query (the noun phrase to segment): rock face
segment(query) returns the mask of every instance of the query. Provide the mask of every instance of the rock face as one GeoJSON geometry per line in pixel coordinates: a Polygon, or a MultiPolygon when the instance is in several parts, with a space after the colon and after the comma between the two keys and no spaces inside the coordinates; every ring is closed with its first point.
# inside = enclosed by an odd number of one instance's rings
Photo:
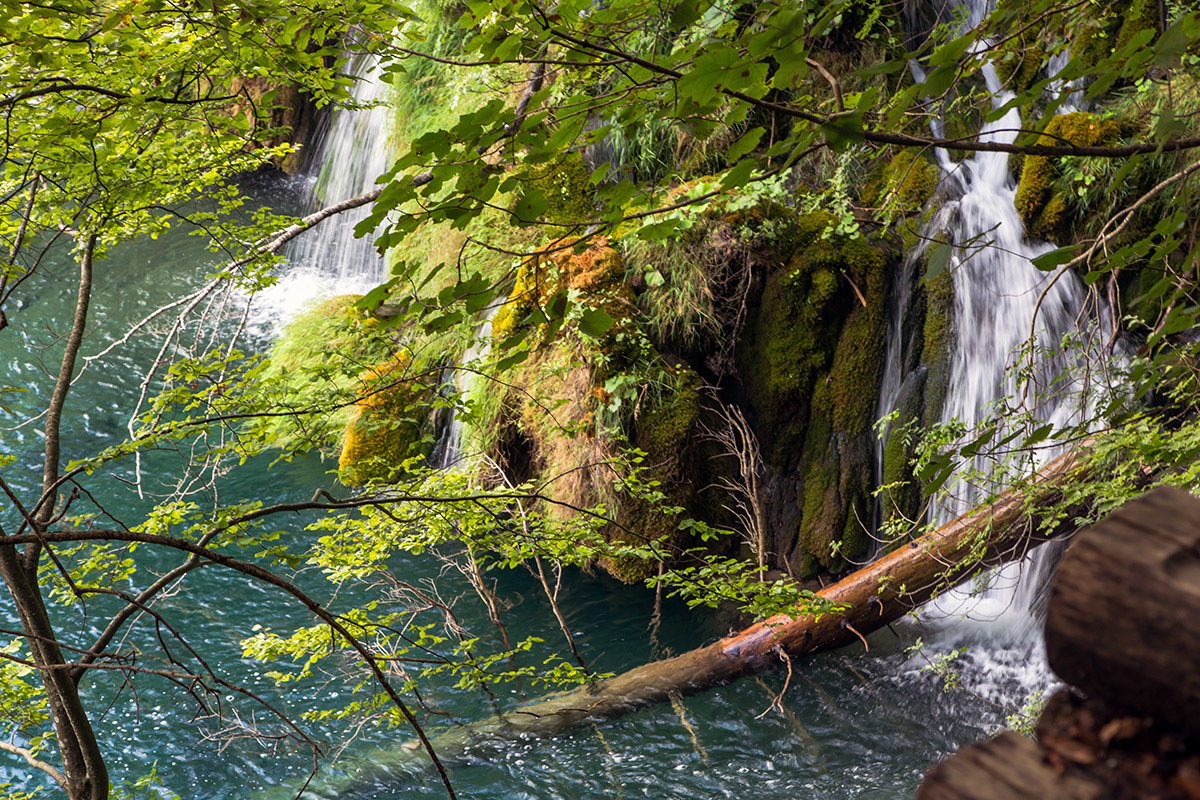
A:
{"type": "MultiPolygon", "coordinates": [[[[493,317],[493,336],[498,342],[525,330],[533,337],[547,336],[513,380],[522,396],[547,396],[539,405],[514,400],[502,426],[517,434],[493,443],[493,458],[511,457],[515,441],[554,499],[575,507],[605,503],[618,519],[608,538],[632,544],[650,541],[677,552],[696,543],[679,530],[679,517],[662,509],[681,508],[686,515],[742,534],[717,546],[755,560],[799,576],[844,569],[847,559],[864,555],[874,517],[875,453],[873,425],[883,360],[888,255],[861,236],[838,231],[840,221],[825,211],[798,215],[793,208],[763,206],[750,210],[711,212],[680,240],[655,247],[602,242],[580,253],[566,252],[522,266],[505,303],[493,317]],[[646,453],[640,477],[663,492],[659,501],[613,491],[605,460],[617,449],[616,424],[630,444],[646,453]],[[612,325],[600,335],[585,335],[581,324],[550,331],[541,312],[564,289],[579,305],[603,313],[612,325]],[[759,447],[753,476],[727,437],[732,412],[745,419],[759,447]],[[744,489],[751,481],[761,532],[742,531],[730,509],[747,498],[744,489]],[[543,418],[544,408],[555,408],[556,425],[543,418]]],[[[622,580],[641,580],[653,572],[653,562],[616,559],[603,565],[622,580]]]]}
{"type": "MultiPolygon", "coordinates": [[[[301,147],[309,143],[315,134],[317,123],[317,108],[310,97],[291,85],[276,83],[265,77],[233,78],[230,92],[239,98],[234,102],[233,113],[245,115],[249,119],[255,119],[255,111],[261,111],[265,107],[269,109],[266,127],[257,131],[254,137],[257,144],[262,147],[269,147],[285,144],[301,147]]],[[[302,166],[302,160],[298,151],[275,160],[276,166],[290,174],[299,172],[302,166]]]]}
{"type": "Polygon", "coordinates": [[[860,237],[830,234],[837,222],[827,213],[814,213],[798,218],[791,257],[766,275],[764,288],[738,349],[738,377],[745,390],[759,438],[772,491],[764,499],[774,532],[776,563],[800,575],[811,575],[820,569],[835,570],[865,551],[873,515],[874,449],[871,431],[883,361],[886,283],[883,252],[860,237]]]}

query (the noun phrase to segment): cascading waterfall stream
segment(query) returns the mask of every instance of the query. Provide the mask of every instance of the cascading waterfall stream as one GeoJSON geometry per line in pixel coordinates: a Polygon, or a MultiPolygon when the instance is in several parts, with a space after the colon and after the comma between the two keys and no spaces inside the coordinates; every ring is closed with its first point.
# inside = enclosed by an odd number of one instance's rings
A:
{"type": "MultiPolygon", "coordinates": [[[[382,102],[389,87],[382,81],[382,67],[374,56],[360,55],[353,58],[348,68],[358,78],[351,93],[357,108],[337,110],[312,145],[313,155],[307,162],[318,170],[315,175],[309,175],[305,190],[305,206],[314,209],[355,197],[373,189],[379,176],[390,166],[391,107],[382,102]]],[[[375,249],[374,236],[354,237],[354,228],[370,213],[369,205],[334,216],[289,244],[285,252],[290,265],[277,284],[259,293],[255,304],[275,322],[284,321],[318,298],[367,292],[384,281],[384,261],[375,249]]]]}
{"type": "MultiPolygon", "coordinates": [[[[1087,291],[1070,271],[1054,279],[1030,263],[1055,245],[1028,241],[1014,204],[1016,185],[1008,169],[1008,154],[981,152],[955,163],[946,151],[936,151],[943,173],[941,192],[947,199],[923,229],[924,245],[907,260],[897,288],[879,410],[882,417],[895,409],[904,390],[904,314],[911,302],[913,273],[931,240],[949,238],[952,249],[948,267],[954,286],[954,324],[957,332],[941,423],[963,425],[967,442],[992,420],[1014,419],[1011,425],[1067,427],[1086,421],[1092,392],[1081,377],[1087,357],[1101,357],[1098,331],[1105,321],[1089,311],[1087,291]]],[[[957,664],[969,689],[1013,708],[1053,681],[1043,657],[1038,606],[1058,553],[1056,545],[1041,548],[1026,559],[993,572],[974,588],[952,591],[925,606],[921,614],[928,645],[939,653],[967,647],[957,664]]],[[[984,451],[963,465],[967,472],[930,511],[930,522],[940,525],[973,507],[999,488],[990,478],[1003,482],[1003,467],[984,451]]],[[[1021,126],[1020,112],[1013,107],[980,130],[979,140],[1013,143],[1021,126]]],[[[982,70],[996,109],[1014,97],[1001,84],[992,65],[982,70]]],[[[966,26],[977,24],[987,12],[987,2],[968,0],[966,26]]],[[[1036,456],[1042,464],[1062,451],[1049,445],[1036,456]]]]}

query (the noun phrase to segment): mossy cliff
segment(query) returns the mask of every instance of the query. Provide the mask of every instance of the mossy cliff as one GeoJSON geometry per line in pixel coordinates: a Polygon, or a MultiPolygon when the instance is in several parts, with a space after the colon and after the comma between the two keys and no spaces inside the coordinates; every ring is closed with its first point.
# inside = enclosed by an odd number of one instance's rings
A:
{"type": "Polygon", "coordinates": [[[861,237],[830,234],[835,221],[828,213],[818,212],[798,218],[794,251],[788,260],[766,276],[761,298],[738,348],[739,376],[748,396],[773,491],[767,499],[776,556],[799,574],[811,574],[820,568],[836,570],[866,549],[866,528],[872,520],[873,448],[871,433],[883,359],[886,285],[884,253],[861,237]]]}
{"type": "Polygon", "coordinates": [[[297,413],[266,417],[261,424],[262,433],[269,439],[291,448],[337,452],[352,412],[345,404],[345,393],[356,391],[364,365],[378,363],[386,359],[395,347],[395,331],[387,329],[380,321],[355,306],[360,295],[343,295],[318,302],[300,313],[287,324],[278,340],[271,346],[259,383],[277,409],[301,412],[329,408],[328,414],[297,413]]]}
{"type": "MultiPolygon", "coordinates": [[[[508,431],[484,446],[493,461],[513,462],[513,444],[525,451],[515,460],[526,464],[550,501],[543,511],[555,516],[571,515],[578,508],[602,505],[615,522],[603,529],[607,540],[637,547],[651,544],[658,553],[678,552],[690,543],[678,529],[678,517],[666,508],[696,508],[696,440],[701,401],[701,378],[684,361],[662,357],[641,329],[634,292],[625,281],[625,265],[619,251],[601,237],[580,252],[569,249],[527,262],[517,272],[512,290],[493,318],[492,335],[498,343],[524,332],[531,353],[501,392],[505,395],[487,426],[508,431]],[[653,486],[665,496],[660,502],[620,490],[620,483],[628,476],[618,456],[623,449],[622,439],[648,454],[639,467],[639,483],[653,486]],[[560,328],[547,323],[546,305],[562,292],[570,295],[575,309],[560,328]],[[601,332],[588,334],[582,316],[601,311],[612,324],[601,332]]],[[[623,581],[642,581],[657,570],[655,560],[630,556],[605,558],[600,565],[623,581]]]]}
{"type": "MultiPolygon", "coordinates": [[[[757,212],[714,213],[700,223],[706,232],[689,245],[686,268],[668,251],[650,251],[659,261],[626,270],[615,248],[602,240],[580,253],[566,251],[524,264],[492,326],[497,342],[524,330],[534,345],[533,355],[514,377],[515,396],[504,417],[525,444],[533,473],[546,483],[548,495],[565,507],[604,504],[618,522],[607,531],[608,539],[673,552],[692,544],[679,531],[674,507],[713,523],[727,523],[727,497],[700,490],[724,478],[736,480],[736,467],[702,431],[719,425],[715,403],[741,404],[761,445],[766,489],[761,496],[769,526],[768,564],[802,574],[843,568],[846,558],[864,554],[873,513],[874,421],[885,342],[886,256],[860,235],[837,234],[838,219],[825,212],[785,216],[757,212]],[[717,351],[729,340],[705,339],[685,356],[670,355],[655,338],[654,309],[644,309],[626,278],[656,264],[671,277],[683,270],[693,280],[728,281],[731,273],[754,277],[737,313],[744,319],[729,364],[717,351]],[[619,444],[613,437],[622,428],[630,444],[646,453],[639,477],[663,493],[654,502],[613,490],[612,457],[619,444]],[[602,309],[614,323],[599,336],[585,336],[570,321],[555,333],[540,310],[560,291],[570,291],[578,307],[602,309]],[[728,237],[736,235],[753,244],[732,267],[728,237]],[[696,263],[709,264],[710,275],[692,275],[696,263]],[[705,247],[725,253],[722,265],[705,247]],[[703,383],[725,386],[703,393],[703,383]]],[[[623,580],[642,580],[655,570],[653,561],[617,558],[602,565],[623,580]]],[[[727,316],[716,300],[710,322],[720,324],[727,316]]],[[[662,292],[642,284],[641,292],[662,292]]]]}
{"type": "MultiPolygon", "coordinates": [[[[1069,227],[1072,222],[1072,202],[1070,198],[1053,190],[1053,184],[1062,159],[1043,156],[1031,156],[1024,159],[1015,200],[1015,206],[1031,236],[1060,242],[1069,235],[1069,227]]],[[[1121,127],[1117,122],[1084,112],[1075,112],[1054,117],[1047,123],[1038,143],[1046,145],[1070,144],[1084,146],[1111,144],[1120,136],[1121,127]]]]}
{"type": "Polygon", "coordinates": [[[422,437],[429,419],[429,407],[424,397],[432,390],[438,370],[428,370],[416,363],[410,351],[403,349],[364,373],[358,384],[359,400],[354,406],[346,427],[339,462],[339,476],[343,483],[352,486],[395,480],[403,474],[410,459],[420,459],[429,454],[432,443],[422,437]]]}

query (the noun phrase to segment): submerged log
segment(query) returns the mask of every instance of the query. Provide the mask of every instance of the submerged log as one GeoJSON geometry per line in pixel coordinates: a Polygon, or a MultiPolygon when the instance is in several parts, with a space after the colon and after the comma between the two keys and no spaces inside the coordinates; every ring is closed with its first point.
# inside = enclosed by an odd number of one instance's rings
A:
{"type": "Polygon", "coordinates": [[[1130,503],[1076,538],[1056,577],[1049,602],[1045,636],[1049,665],[1060,678],[1091,696],[1101,697],[1130,711],[1152,716],[1200,734],[1200,569],[1200,499],[1176,488],[1161,487],[1130,503]]]}
{"type": "MultiPolygon", "coordinates": [[[[675,657],[637,667],[618,676],[516,708],[506,714],[448,730],[434,738],[434,748],[445,763],[469,757],[473,748],[513,739],[564,732],[585,723],[616,718],[647,705],[698,692],[780,663],[781,654],[794,659],[847,645],[903,616],[942,590],[975,576],[980,570],[1023,557],[1033,543],[1071,532],[1070,514],[1052,530],[1035,530],[1029,512],[1030,506],[1047,506],[1059,498],[1058,487],[1079,475],[1082,448],[1055,459],[1039,471],[1034,494],[1010,491],[896,550],[817,593],[842,609],[838,612],[794,618],[778,615],[716,642],[675,657]]],[[[422,771],[427,759],[419,747],[408,746],[375,753],[359,774],[335,785],[329,784],[307,796],[338,797],[346,784],[377,780],[382,772],[393,780],[422,771]]]]}
{"type": "Polygon", "coordinates": [[[711,644],[668,659],[640,666],[620,675],[516,710],[502,719],[483,724],[497,732],[521,735],[557,732],[591,720],[610,719],[675,695],[688,695],[780,663],[781,656],[802,657],[850,644],[908,613],[937,593],[978,574],[979,570],[1022,557],[1032,544],[1069,532],[1069,521],[1052,530],[1035,530],[1028,512],[1029,504],[1048,504],[1059,496],[1055,487],[1077,474],[1082,451],[1075,450],[1056,459],[1039,471],[1037,497],[1010,491],[900,548],[817,593],[842,611],[794,618],[780,614],[711,644]]]}

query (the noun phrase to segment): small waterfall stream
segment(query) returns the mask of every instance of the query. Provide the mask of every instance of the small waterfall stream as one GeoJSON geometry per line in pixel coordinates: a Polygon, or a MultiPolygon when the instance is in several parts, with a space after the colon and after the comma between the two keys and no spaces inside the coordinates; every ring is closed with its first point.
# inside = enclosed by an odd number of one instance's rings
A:
{"type": "MultiPolygon", "coordinates": [[[[303,201],[306,212],[354,197],[373,189],[377,178],[390,166],[391,108],[383,102],[389,87],[382,79],[382,67],[374,56],[359,55],[352,58],[347,68],[358,78],[351,93],[357,108],[337,109],[312,143],[303,201]]],[[[291,265],[276,285],[260,293],[255,303],[277,321],[289,319],[297,310],[324,296],[365,293],[384,281],[385,264],[375,248],[373,236],[354,237],[355,226],[369,214],[369,205],[333,217],[288,244],[285,254],[291,265]]]]}
{"type": "MultiPolygon", "coordinates": [[[[1027,240],[1014,203],[1017,188],[1004,153],[979,152],[955,163],[946,151],[936,151],[943,174],[940,193],[948,198],[923,229],[924,245],[908,257],[897,286],[879,411],[882,417],[895,409],[903,391],[906,342],[903,317],[912,301],[914,273],[933,240],[949,238],[952,248],[948,269],[953,279],[955,342],[941,424],[962,424],[967,442],[992,421],[1032,428],[1049,423],[1057,429],[1085,421],[1092,392],[1079,376],[1090,351],[1101,350],[1096,332],[1105,322],[1089,310],[1086,289],[1072,272],[1056,276],[1039,270],[1030,262],[1056,246],[1027,240]]],[[[1052,684],[1042,648],[1039,606],[1060,550],[1056,544],[1037,549],[1022,562],[1009,564],[968,588],[952,591],[926,605],[920,614],[927,643],[940,654],[967,647],[955,663],[968,689],[1010,707],[1020,707],[1031,694],[1052,684]]],[[[992,453],[982,452],[963,465],[966,474],[930,510],[930,523],[942,524],[967,511],[1000,488],[990,478],[1002,481],[1003,466],[992,453]]],[[[979,140],[1014,143],[1021,125],[1020,111],[1014,107],[980,129],[979,140]]],[[[982,70],[994,107],[999,108],[1013,97],[1001,84],[992,65],[982,70]]],[[[967,0],[965,26],[977,24],[987,11],[987,0],[967,0]]],[[[1062,451],[1053,445],[1042,448],[1035,459],[1042,464],[1062,451]]],[[[921,80],[920,66],[914,65],[914,74],[921,80]]]]}

